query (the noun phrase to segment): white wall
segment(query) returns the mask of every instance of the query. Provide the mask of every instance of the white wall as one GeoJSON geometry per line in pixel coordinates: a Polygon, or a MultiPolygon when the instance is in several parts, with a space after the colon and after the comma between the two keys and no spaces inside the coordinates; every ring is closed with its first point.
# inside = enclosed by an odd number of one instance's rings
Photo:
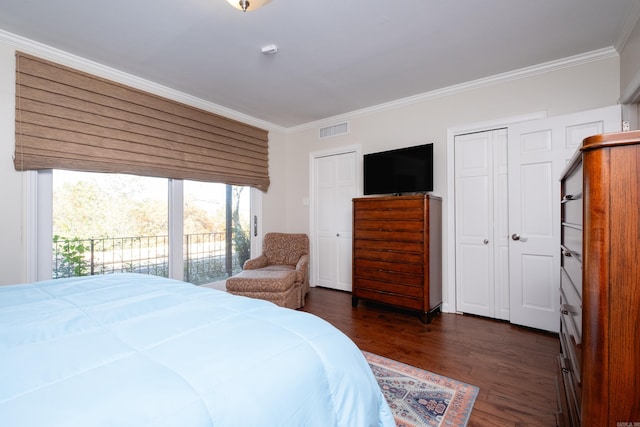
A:
{"type": "Polygon", "coordinates": [[[637,105],[640,101],[640,24],[637,24],[629,35],[620,54],[620,81],[621,103],[626,104],[633,104],[622,110],[624,118],[630,122],[630,129],[640,129],[640,109],[637,105]]]}
{"type": "MultiPolygon", "coordinates": [[[[640,82],[640,25],[636,25],[626,41],[620,56],[620,89],[624,104],[630,101],[627,97],[635,95],[638,98],[638,94],[640,82]]],[[[639,101],[636,98],[635,102],[639,101]]]]}
{"type": "Polygon", "coordinates": [[[0,234],[2,241],[0,245],[0,284],[24,282],[25,272],[24,221],[23,174],[16,172],[13,163],[14,146],[15,112],[15,53],[13,49],[0,43],[0,234]]]}
{"type": "MultiPolygon", "coordinates": [[[[434,193],[443,196],[443,207],[447,205],[446,145],[448,128],[545,111],[548,117],[617,104],[619,97],[619,57],[603,55],[603,59],[526,77],[468,90],[464,90],[445,96],[435,96],[422,101],[366,114],[357,114],[336,118],[335,122],[350,121],[350,134],[320,141],[317,127],[301,129],[288,135],[287,150],[287,225],[289,229],[309,233],[309,207],[301,202],[309,196],[309,153],[347,145],[361,144],[363,154],[383,150],[434,142],[434,193]]],[[[448,224],[448,213],[444,211],[443,260],[446,266],[446,242],[448,234],[454,232],[448,224]]],[[[447,284],[446,268],[442,282],[447,284]]],[[[442,295],[447,295],[446,286],[442,295]]]]}
{"type": "Polygon", "coordinates": [[[269,131],[269,168],[270,186],[267,192],[263,196],[263,210],[262,229],[258,233],[263,235],[268,232],[274,232],[287,231],[289,227],[287,225],[286,194],[288,190],[287,170],[286,163],[287,159],[286,144],[286,137],[285,133],[269,131]]]}

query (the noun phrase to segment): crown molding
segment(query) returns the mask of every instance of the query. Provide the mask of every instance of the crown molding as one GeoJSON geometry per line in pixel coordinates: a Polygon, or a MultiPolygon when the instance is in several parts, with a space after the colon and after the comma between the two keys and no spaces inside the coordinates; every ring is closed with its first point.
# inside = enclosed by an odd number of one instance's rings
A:
{"type": "Polygon", "coordinates": [[[635,27],[640,19],[640,2],[635,2],[631,10],[627,15],[624,22],[620,35],[617,41],[614,46],[617,52],[621,53],[624,49],[635,27]]]}
{"type": "Polygon", "coordinates": [[[286,133],[286,128],[256,118],[185,93],[167,87],[104,65],[61,50],[0,29],[0,41],[13,47],[17,50],[70,67],[141,90],[216,114],[254,126],[269,130],[286,133]]]}
{"type": "Polygon", "coordinates": [[[344,121],[413,104],[460,93],[480,88],[494,85],[573,67],[620,56],[614,47],[609,47],[565,58],[507,72],[423,93],[362,109],[293,127],[287,128],[287,134],[324,126],[340,121],[344,121]]]}

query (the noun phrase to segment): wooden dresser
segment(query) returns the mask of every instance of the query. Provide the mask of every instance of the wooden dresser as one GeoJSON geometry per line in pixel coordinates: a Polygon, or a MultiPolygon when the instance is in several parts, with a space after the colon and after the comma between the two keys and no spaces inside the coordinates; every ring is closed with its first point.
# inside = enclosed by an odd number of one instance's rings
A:
{"type": "Polygon", "coordinates": [[[640,131],[598,135],[585,139],[580,150],[568,165],[562,177],[562,228],[561,315],[559,369],[558,373],[559,397],[558,425],[598,427],[640,424],[640,157],[640,131]]]}
{"type": "Polygon", "coordinates": [[[406,309],[419,311],[423,322],[430,322],[432,314],[439,310],[442,301],[441,258],[441,198],[430,195],[418,195],[414,196],[376,197],[357,198],[353,200],[353,228],[352,303],[354,307],[358,305],[359,299],[375,301],[406,309]]]}

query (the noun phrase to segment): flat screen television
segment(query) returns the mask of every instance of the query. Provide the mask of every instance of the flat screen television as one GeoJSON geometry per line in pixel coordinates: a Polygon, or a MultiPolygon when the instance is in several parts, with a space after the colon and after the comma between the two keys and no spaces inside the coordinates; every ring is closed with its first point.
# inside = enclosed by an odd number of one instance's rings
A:
{"type": "Polygon", "coordinates": [[[420,193],[433,191],[433,143],[428,144],[368,154],[363,156],[364,188],[364,195],[398,194],[405,193],[420,193]]]}

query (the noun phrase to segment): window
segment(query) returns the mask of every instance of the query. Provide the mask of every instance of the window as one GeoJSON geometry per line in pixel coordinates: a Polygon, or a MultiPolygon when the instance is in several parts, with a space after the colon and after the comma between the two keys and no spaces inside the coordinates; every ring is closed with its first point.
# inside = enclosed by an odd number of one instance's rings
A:
{"type": "MultiPolygon", "coordinates": [[[[176,278],[198,284],[208,283],[221,280],[240,271],[243,263],[251,254],[250,210],[252,189],[246,187],[119,174],[106,174],[50,170],[52,194],[52,265],[51,278],[96,274],[107,274],[117,272],[134,272],[176,278]],[[169,196],[172,190],[179,192],[182,203],[174,203],[169,196]],[[170,227],[171,217],[183,219],[180,227],[170,227]],[[179,266],[171,273],[170,265],[179,266]]],[[[43,185],[37,193],[46,192],[47,185],[43,185]]]]}
{"type": "Polygon", "coordinates": [[[192,283],[201,284],[223,279],[239,272],[245,260],[250,257],[250,188],[216,183],[207,183],[192,181],[184,181],[184,242],[185,280],[192,283]]]}

